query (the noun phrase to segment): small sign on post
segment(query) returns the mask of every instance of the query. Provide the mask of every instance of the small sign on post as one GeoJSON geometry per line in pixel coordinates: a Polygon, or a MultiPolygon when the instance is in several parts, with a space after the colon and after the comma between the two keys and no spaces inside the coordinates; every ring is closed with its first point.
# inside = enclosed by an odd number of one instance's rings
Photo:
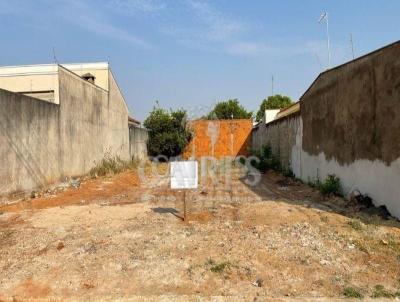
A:
{"type": "Polygon", "coordinates": [[[186,196],[186,189],[196,189],[198,186],[198,165],[197,161],[182,161],[180,162],[171,162],[171,189],[180,189],[184,190],[183,193],[183,219],[186,223],[188,221],[187,217],[186,196]]]}

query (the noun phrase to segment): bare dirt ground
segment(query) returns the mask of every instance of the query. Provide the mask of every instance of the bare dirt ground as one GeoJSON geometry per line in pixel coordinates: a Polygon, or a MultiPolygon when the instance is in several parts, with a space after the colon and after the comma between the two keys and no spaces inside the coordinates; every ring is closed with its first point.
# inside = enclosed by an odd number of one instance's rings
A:
{"type": "Polygon", "coordinates": [[[141,182],[133,170],[111,177],[85,181],[77,190],[72,188],[51,197],[38,198],[0,206],[0,301],[37,299],[42,300],[66,300],[195,301],[210,300],[263,301],[269,299],[329,300],[343,298],[356,292],[367,297],[394,297],[400,288],[400,224],[393,219],[387,220],[364,215],[357,219],[341,198],[324,198],[315,190],[294,180],[285,178],[273,172],[267,173],[256,187],[249,187],[239,175],[235,176],[231,187],[211,186],[188,192],[189,222],[182,222],[182,193],[169,190],[168,178],[150,178],[141,182]]]}

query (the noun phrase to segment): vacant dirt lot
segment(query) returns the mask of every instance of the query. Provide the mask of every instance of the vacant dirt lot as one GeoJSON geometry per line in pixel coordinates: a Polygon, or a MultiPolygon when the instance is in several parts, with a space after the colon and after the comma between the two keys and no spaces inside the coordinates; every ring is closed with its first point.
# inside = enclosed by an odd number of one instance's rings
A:
{"type": "Polygon", "coordinates": [[[264,176],[262,182],[256,187],[248,187],[238,173],[233,179],[232,188],[212,185],[186,194],[191,217],[187,223],[181,221],[182,193],[169,191],[167,178],[151,178],[140,182],[134,170],[111,177],[85,181],[78,189],[71,188],[54,196],[32,199],[0,207],[0,300],[51,299],[100,300],[130,299],[137,300],[208,300],[211,296],[215,300],[262,301],[268,298],[290,299],[339,298],[360,294],[366,297],[394,297],[400,286],[400,231],[398,222],[364,215],[356,219],[351,217],[358,215],[339,198],[324,199],[314,189],[271,172],[264,176]]]}

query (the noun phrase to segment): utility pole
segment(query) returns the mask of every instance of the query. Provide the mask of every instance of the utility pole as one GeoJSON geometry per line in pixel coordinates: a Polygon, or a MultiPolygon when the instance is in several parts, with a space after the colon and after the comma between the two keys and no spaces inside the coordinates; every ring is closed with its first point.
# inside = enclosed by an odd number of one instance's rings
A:
{"type": "Polygon", "coordinates": [[[331,65],[331,58],[330,43],[329,26],[329,20],[328,13],[326,12],[322,14],[318,21],[320,23],[325,20],[326,26],[327,43],[328,57],[328,69],[330,69],[331,65]]]}
{"type": "Polygon", "coordinates": [[[353,37],[351,33],[350,34],[350,41],[351,45],[352,55],[353,60],[355,59],[355,55],[354,46],[353,37]]]}
{"type": "Polygon", "coordinates": [[[55,47],[53,47],[53,56],[54,62],[55,64],[59,64],[58,60],[57,59],[56,54],[55,47]]]}
{"type": "Polygon", "coordinates": [[[274,94],[274,77],[272,74],[271,81],[271,96],[275,95],[274,94]]]}

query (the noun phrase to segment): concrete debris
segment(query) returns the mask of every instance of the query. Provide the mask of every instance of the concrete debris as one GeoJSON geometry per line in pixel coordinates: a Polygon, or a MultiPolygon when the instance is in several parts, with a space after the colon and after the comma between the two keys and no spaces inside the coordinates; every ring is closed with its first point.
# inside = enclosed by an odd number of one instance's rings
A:
{"type": "Polygon", "coordinates": [[[372,207],[364,209],[363,212],[367,214],[372,216],[375,215],[383,219],[387,220],[391,219],[395,219],[390,213],[384,205],[382,205],[378,207],[372,207]]]}
{"type": "Polygon", "coordinates": [[[371,216],[375,215],[383,219],[389,220],[390,219],[396,219],[391,216],[391,215],[389,211],[387,210],[386,206],[382,205],[377,207],[374,205],[372,200],[368,195],[364,195],[362,194],[357,190],[353,192],[352,192],[350,196],[350,199],[347,205],[347,207],[351,208],[356,212],[362,212],[371,216]]]}
{"type": "Polygon", "coordinates": [[[254,282],[251,284],[257,287],[262,287],[263,285],[263,280],[260,278],[259,278],[254,282]]]}
{"type": "Polygon", "coordinates": [[[372,207],[374,206],[372,200],[368,195],[365,195],[361,194],[357,189],[350,194],[350,200],[348,204],[350,206],[357,206],[367,208],[372,207]]]}
{"type": "Polygon", "coordinates": [[[330,265],[330,262],[324,259],[322,259],[321,261],[320,259],[320,264],[323,265],[330,265]]]}
{"type": "Polygon", "coordinates": [[[79,188],[81,183],[79,179],[71,179],[70,184],[71,187],[75,188],[79,188]]]}
{"type": "Polygon", "coordinates": [[[57,193],[65,191],[70,188],[75,188],[75,189],[79,188],[81,184],[81,180],[79,178],[75,179],[71,178],[72,179],[66,178],[64,182],[60,183],[58,183],[48,188],[41,191],[32,191],[30,195],[30,198],[35,199],[35,198],[44,197],[55,197],[57,193]]]}

